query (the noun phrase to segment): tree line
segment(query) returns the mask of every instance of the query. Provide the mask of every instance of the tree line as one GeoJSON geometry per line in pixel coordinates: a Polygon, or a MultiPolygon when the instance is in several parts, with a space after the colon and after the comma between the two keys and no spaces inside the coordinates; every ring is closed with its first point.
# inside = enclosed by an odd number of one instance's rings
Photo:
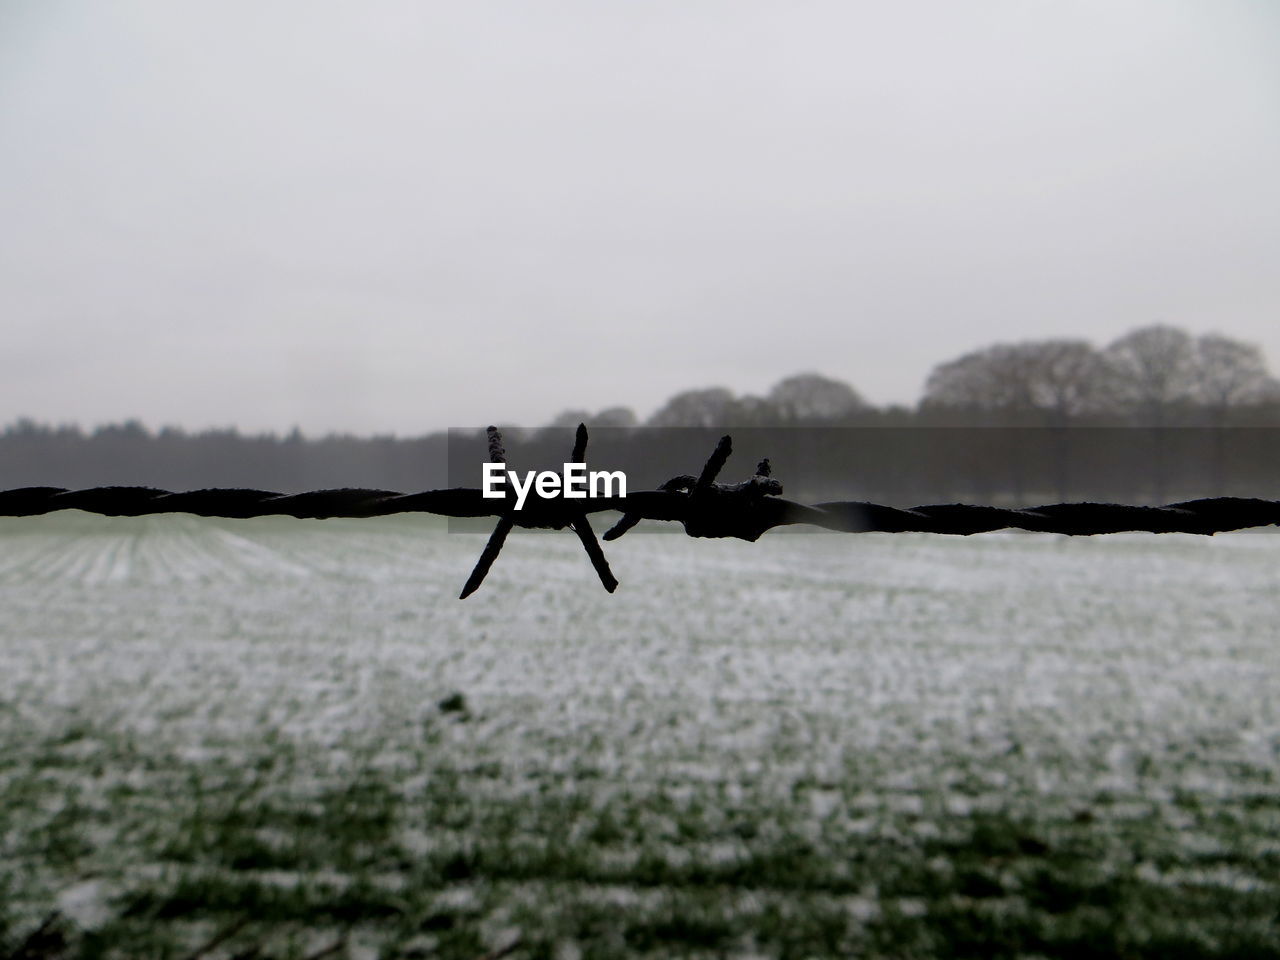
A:
{"type": "MultiPolygon", "coordinates": [[[[1196,337],[1174,326],[1154,325],[1133,330],[1101,349],[1082,339],[1051,339],[994,344],[937,365],[927,378],[918,406],[878,408],[866,402],[853,386],[819,374],[801,374],[784,379],[763,396],[738,397],[725,388],[696,389],[675,395],[646,422],[649,426],[780,425],[1063,426],[1208,426],[1280,424],[1280,382],[1270,373],[1260,347],[1216,333],[1196,337]]],[[[556,421],[566,423],[585,411],[568,411],[556,421]]]]}
{"type": "MultiPolygon", "coordinates": [[[[1101,348],[1075,338],[993,344],[935,366],[916,406],[874,406],[847,382],[813,372],[788,376],[761,396],[738,396],[722,386],[678,392],[643,422],[627,407],[564,411],[546,428],[503,427],[524,468],[554,466],[568,448],[568,429],[583,421],[593,428],[592,454],[596,462],[627,470],[635,489],[658,484],[673,470],[694,472],[718,433],[732,427],[744,471],[760,456],[771,456],[806,485],[787,492],[819,498],[854,497],[904,503],[980,498],[1004,503],[1075,497],[1156,502],[1177,493],[1273,496],[1280,469],[1280,387],[1257,346],[1214,333],[1196,337],[1174,327],[1159,325],[1136,329],[1101,348]],[[1277,428],[1234,432],[1226,427],[1277,428]]],[[[0,431],[0,487],[142,484],[172,489],[251,487],[289,492],[335,486],[414,490],[479,482],[458,465],[471,464],[484,439],[437,432],[416,438],[280,435],[244,435],[233,429],[188,432],[171,426],[153,432],[136,420],[86,430],[74,425],[51,426],[22,417],[0,431]]]]}

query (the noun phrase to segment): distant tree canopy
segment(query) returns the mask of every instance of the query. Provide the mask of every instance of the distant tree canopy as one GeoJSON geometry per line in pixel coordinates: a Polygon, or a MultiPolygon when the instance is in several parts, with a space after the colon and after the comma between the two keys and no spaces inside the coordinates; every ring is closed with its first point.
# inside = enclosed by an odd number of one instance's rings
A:
{"type": "Polygon", "coordinates": [[[1137,414],[1141,418],[1162,422],[1174,407],[1192,402],[1195,379],[1196,350],[1193,338],[1184,331],[1170,326],[1154,325],[1135,330],[1121,337],[1106,348],[1105,355],[1111,373],[1109,388],[1113,402],[1119,410],[1137,414]]]}
{"type": "Polygon", "coordinates": [[[1088,418],[1089,422],[1132,423],[1159,426],[1178,424],[1225,425],[1231,411],[1275,404],[1280,395],[1280,384],[1270,375],[1259,347],[1214,333],[1196,337],[1168,325],[1154,325],[1132,330],[1100,351],[1084,340],[1051,340],[996,344],[938,365],[928,377],[920,410],[971,414],[975,420],[1037,422],[1047,425],[1065,425],[1088,418]]]}
{"type": "Polygon", "coordinates": [[[647,426],[911,425],[1002,425],[1063,427],[1071,425],[1179,425],[1222,426],[1231,423],[1270,425],[1280,421],[1280,383],[1270,374],[1259,346],[1214,333],[1195,337],[1173,326],[1153,325],[1133,330],[1101,349],[1083,339],[1063,338],[993,344],[937,365],[929,375],[917,409],[876,409],[847,382],[810,371],[783,378],[762,396],[738,396],[724,386],[688,390],[675,394],[645,422],[647,426]]]}
{"type": "Polygon", "coordinates": [[[774,386],[766,397],[766,401],[781,420],[800,422],[827,422],[839,419],[868,406],[859,393],[847,383],[814,373],[805,373],[788,377],[774,386]]]}
{"type": "Polygon", "coordinates": [[[927,380],[923,406],[963,408],[989,413],[1023,412],[1038,415],[1049,424],[1058,425],[1098,407],[1101,402],[1101,392],[1107,388],[1107,369],[1105,359],[1086,341],[1062,339],[994,345],[937,366],[927,380]]]}
{"type": "Polygon", "coordinates": [[[791,424],[838,424],[850,416],[871,408],[856,390],[845,382],[815,373],[801,373],[786,378],[774,385],[764,397],[749,395],[738,397],[725,387],[718,387],[684,391],[674,396],[646,422],[646,426],[663,427],[677,426],[704,427],[732,425],[743,426],[771,426],[791,424]]]}
{"type": "Polygon", "coordinates": [[[762,396],[737,396],[725,387],[690,389],[674,395],[645,422],[649,426],[901,425],[1001,425],[1063,427],[1073,425],[1223,426],[1232,423],[1273,424],[1280,420],[1280,383],[1270,374],[1259,346],[1214,333],[1196,337],[1174,326],[1154,325],[1133,330],[1101,349],[1083,339],[1063,338],[993,344],[937,365],[929,375],[917,410],[877,410],[846,382],[809,371],[784,378],[762,396]]]}
{"type": "Polygon", "coordinates": [[[665,405],[653,414],[647,422],[647,426],[662,427],[709,427],[732,422],[738,405],[732,392],[722,387],[707,388],[683,391],[670,398],[665,405]]]}
{"type": "Polygon", "coordinates": [[[599,427],[627,428],[638,425],[638,420],[634,412],[629,408],[621,406],[612,406],[593,414],[585,409],[571,409],[563,411],[554,417],[548,426],[558,428],[574,428],[580,423],[586,423],[599,427]]]}
{"type": "Polygon", "coordinates": [[[627,428],[636,426],[638,422],[636,415],[629,407],[615,406],[606,408],[597,413],[591,421],[596,427],[627,428]]]}

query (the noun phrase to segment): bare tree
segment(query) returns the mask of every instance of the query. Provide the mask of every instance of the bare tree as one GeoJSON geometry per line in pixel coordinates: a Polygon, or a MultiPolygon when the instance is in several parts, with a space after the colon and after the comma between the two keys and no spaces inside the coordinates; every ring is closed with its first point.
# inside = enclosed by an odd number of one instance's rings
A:
{"type": "Polygon", "coordinates": [[[1112,368],[1110,391],[1117,407],[1151,426],[1166,426],[1178,409],[1194,402],[1196,387],[1196,345],[1192,337],[1181,329],[1166,325],[1153,325],[1134,330],[1109,345],[1104,352],[1112,368]]]}
{"type": "Polygon", "coordinates": [[[709,427],[726,425],[735,411],[734,394],[723,386],[681,392],[670,398],[648,421],[649,426],[668,427],[709,427]]]}
{"type": "Polygon", "coordinates": [[[589,422],[596,426],[618,428],[628,428],[636,426],[638,421],[634,411],[627,407],[621,406],[612,406],[599,411],[589,422]]]}
{"type": "Polygon", "coordinates": [[[1039,421],[1052,426],[1065,426],[1071,419],[1101,406],[1109,371],[1106,361],[1091,344],[1081,340],[1057,339],[995,345],[963,356],[935,368],[927,381],[924,405],[966,408],[988,412],[1035,413],[1039,421]]]}
{"type": "Polygon", "coordinates": [[[1082,340],[1057,339],[1021,344],[1028,378],[1028,393],[1031,406],[1052,426],[1064,426],[1073,419],[1102,407],[1110,369],[1105,359],[1091,344],[1082,340]]]}
{"type": "MultiPolygon", "coordinates": [[[[1067,428],[1074,419],[1101,406],[1109,369],[1105,360],[1092,345],[1083,340],[1057,339],[997,345],[966,355],[935,368],[926,385],[925,406],[960,408],[995,416],[1000,423],[1011,425],[1033,423],[1052,428],[1050,443],[1054,481],[1060,498],[1066,498],[1071,476],[1071,435],[1067,428]]],[[[1015,458],[1010,461],[1013,489],[1020,491],[1022,483],[1020,462],[1015,458]]]]}
{"type": "Polygon", "coordinates": [[[637,420],[635,413],[629,407],[613,406],[604,409],[593,415],[584,409],[568,409],[556,415],[548,426],[555,428],[574,428],[580,423],[585,423],[590,426],[601,427],[627,428],[636,426],[637,420]]]}
{"type": "Polygon", "coordinates": [[[779,418],[777,411],[773,404],[765,398],[752,394],[748,394],[736,398],[733,405],[734,419],[737,425],[750,427],[773,426],[777,425],[779,418]]]}
{"type": "Polygon", "coordinates": [[[965,408],[987,412],[1005,411],[1029,405],[1025,366],[1017,346],[1009,344],[996,344],[938,365],[928,376],[922,405],[936,407],[965,408]]]}
{"type": "Polygon", "coordinates": [[[766,399],[780,419],[786,422],[830,422],[867,407],[866,403],[856,390],[847,383],[815,373],[802,373],[783,379],[771,389],[766,399]]]}
{"type": "Polygon", "coordinates": [[[1105,353],[1112,366],[1111,392],[1117,412],[1127,416],[1136,424],[1152,429],[1134,436],[1143,446],[1154,498],[1159,503],[1167,499],[1170,467],[1169,439],[1162,428],[1170,426],[1194,406],[1196,386],[1196,342],[1186,331],[1167,325],[1152,325],[1133,330],[1108,346],[1105,353]]]}
{"type": "Polygon", "coordinates": [[[1276,393],[1278,384],[1270,375],[1260,348],[1256,345],[1243,342],[1216,333],[1200,336],[1194,343],[1193,376],[1194,398],[1207,414],[1212,431],[1212,475],[1213,493],[1220,495],[1225,492],[1227,484],[1228,438],[1226,428],[1232,409],[1242,405],[1260,403],[1276,393]]]}
{"type": "Polygon", "coordinates": [[[1215,333],[1200,336],[1194,344],[1193,379],[1194,397],[1208,412],[1213,426],[1223,426],[1232,407],[1263,401],[1280,389],[1280,384],[1270,375],[1260,347],[1215,333]]]}

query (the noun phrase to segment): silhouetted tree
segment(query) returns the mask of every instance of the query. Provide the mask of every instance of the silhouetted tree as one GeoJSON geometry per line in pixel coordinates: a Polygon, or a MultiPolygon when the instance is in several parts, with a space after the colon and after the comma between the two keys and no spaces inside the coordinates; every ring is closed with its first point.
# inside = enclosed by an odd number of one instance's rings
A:
{"type": "Polygon", "coordinates": [[[1109,394],[1118,410],[1145,424],[1158,427],[1168,425],[1180,408],[1185,408],[1193,401],[1196,388],[1196,352],[1194,339],[1183,330],[1167,325],[1153,325],[1131,331],[1108,346],[1105,353],[1111,367],[1109,394]]]}
{"type": "Polygon", "coordinates": [[[1193,388],[1195,400],[1204,410],[1213,429],[1211,474],[1213,494],[1222,495],[1226,488],[1228,450],[1226,427],[1232,410],[1245,405],[1257,404],[1278,392],[1277,381],[1270,376],[1260,347],[1215,333],[1201,336],[1194,343],[1193,366],[1193,388]]]}
{"type": "Polygon", "coordinates": [[[833,422],[868,406],[855,389],[847,383],[815,373],[801,373],[784,379],[771,388],[766,400],[782,422],[833,422]]]}
{"type": "Polygon", "coordinates": [[[1064,426],[1077,417],[1097,410],[1105,403],[1104,394],[1110,373],[1107,362],[1092,345],[1082,340],[1057,339],[1024,344],[1029,368],[1029,390],[1031,405],[1050,426],[1064,426]]]}
{"type": "Polygon", "coordinates": [[[601,410],[590,419],[588,423],[599,427],[628,428],[636,426],[638,422],[636,415],[630,408],[622,406],[613,406],[601,410]]]}
{"type": "Polygon", "coordinates": [[[579,423],[584,423],[589,427],[612,428],[629,428],[637,425],[637,417],[631,409],[623,406],[606,407],[594,415],[584,409],[568,409],[555,416],[547,426],[554,428],[576,428],[579,423]]]}
{"type": "Polygon", "coordinates": [[[1029,393],[1024,359],[1016,344],[997,344],[967,354],[936,366],[927,378],[922,406],[964,409],[985,412],[998,412],[1024,408],[1029,405],[1029,393]]]}
{"type": "Polygon", "coordinates": [[[1176,422],[1180,414],[1186,415],[1194,403],[1195,385],[1195,341],[1186,331],[1167,325],[1152,325],[1134,330],[1112,343],[1105,351],[1113,372],[1109,391],[1118,412],[1135,424],[1152,428],[1143,441],[1156,501],[1165,501],[1170,477],[1171,455],[1163,428],[1176,422]]]}
{"type": "Polygon", "coordinates": [[[1034,414],[1037,421],[1052,426],[1063,426],[1082,414],[1097,409],[1108,381],[1108,364],[1093,346],[1082,340],[1056,339],[994,345],[935,367],[927,381],[923,406],[959,408],[1001,414],[1011,422],[1019,422],[1018,414],[1034,414]]]}
{"type": "Polygon", "coordinates": [[[735,402],[733,393],[722,386],[681,392],[669,399],[666,404],[652,415],[648,422],[649,426],[666,427],[709,427],[727,425],[735,412],[735,402]]]}
{"type": "Polygon", "coordinates": [[[1223,426],[1232,407],[1262,402],[1280,389],[1280,384],[1270,375],[1260,347],[1218,334],[1206,334],[1195,340],[1192,367],[1192,387],[1195,399],[1209,414],[1211,425],[1223,426]]]}
{"type": "MultiPolygon", "coordinates": [[[[1105,391],[1108,372],[1107,362],[1090,344],[1083,340],[1056,339],[995,345],[938,366],[929,377],[922,407],[948,408],[979,412],[987,422],[1008,425],[1045,425],[1054,429],[1045,453],[1051,458],[1053,482],[1060,498],[1066,498],[1070,480],[1071,438],[1066,428],[1078,417],[1097,408],[1105,391]]],[[[1007,460],[1012,488],[1020,494],[1022,485],[1021,458],[1026,444],[1010,444],[1007,460]]]]}
{"type": "Polygon", "coordinates": [[[734,421],[736,425],[755,427],[777,426],[781,419],[778,409],[768,399],[755,395],[746,395],[737,398],[734,403],[734,421]]]}

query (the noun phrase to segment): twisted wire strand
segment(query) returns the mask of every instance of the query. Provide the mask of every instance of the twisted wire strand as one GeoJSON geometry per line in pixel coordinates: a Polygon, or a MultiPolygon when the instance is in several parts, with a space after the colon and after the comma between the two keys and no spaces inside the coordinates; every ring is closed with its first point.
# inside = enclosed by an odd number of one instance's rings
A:
{"type": "MultiPolygon", "coordinates": [[[[512,495],[486,499],[478,489],[450,488],[407,494],[377,489],[343,488],[288,494],[241,488],[175,492],[148,487],[107,486],[76,490],[53,487],[26,487],[0,492],[0,516],[33,516],[70,508],[115,517],[181,512],[210,517],[243,518],[278,515],[306,518],[372,517],[407,512],[423,512],[453,517],[497,517],[496,524],[459,597],[464,599],[479,589],[513,527],[573,529],[605,589],[612,593],[619,584],[591,527],[589,513],[618,510],[622,516],[602,539],[617,540],[643,519],[680,522],[693,537],[733,537],[753,542],[773,527],[804,524],[841,532],[921,532],[963,535],[1006,529],[1086,535],[1133,531],[1205,534],[1280,523],[1280,502],[1257,499],[1222,497],[1186,501],[1158,507],[1094,503],[1062,503],[1019,509],[963,504],[935,504],[904,509],[859,501],[833,501],[807,505],[781,498],[782,484],[773,476],[768,458],[759,462],[752,478],[734,485],[715,482],[733,450],[730,436],[723,436],[697,476],[681,474],[656,489],[623,497],[559,499],[532,497],[520,511],[512,495]]],[[[486,430],[490,462],[507,463],[500,431],[491,426],[486,430]]],[[[585,425],[578,425],[571,462],[584,463],[588,437],[585,425]]]]}
{"type": "MultiPolygon", "coordinates": [[[[1280,525],[1280,502],[1254,498],[1212,497],[1151,507],[1074,501],[1018,509],[955,503],[901,508],[859,501],[832,501],[807,505],[771,496],[725,503],[673,490],[640,491],[627,497],[591,498],[574,501],[575,509],[587,514],[614,510],[641,519],[690,523],[708,522],[721,511],[729,528],[721,532],[692,532],[696,536],[740,536],[760,528],[749,540],[778,525],[808,524],[839,532],[920,532],[965,535],[1008,529],[1076,535],[1128,532],[1210,534],[1253,527],[1280,525]],[[732,522],[734,513],[752,513],[755,522],[737,531],[732,522]]],[[[207,517],[240,518],[280,515],[302,518],[359,518],[418,512],[461,518],[505,515],[508,509],[504,501],[483,498],[478,490],[467,488],[440,489],[409,494],[376,489],[342,488],[287,494],[252,489],[220,488],[178,492],[138,486],[105,486],[76,490],[54,487],[26,487],[0,491],[0,517],[36,516],[71,508],[107,516],[130,517],[169,513],[187,513],[207,517]]],[[[514,515],[517,526],[557,526],[557,501],[536,501],[531,497],[527,510],[514,515]]],[[[699,490],[708,487],[699,477],[699,490]]]]}

